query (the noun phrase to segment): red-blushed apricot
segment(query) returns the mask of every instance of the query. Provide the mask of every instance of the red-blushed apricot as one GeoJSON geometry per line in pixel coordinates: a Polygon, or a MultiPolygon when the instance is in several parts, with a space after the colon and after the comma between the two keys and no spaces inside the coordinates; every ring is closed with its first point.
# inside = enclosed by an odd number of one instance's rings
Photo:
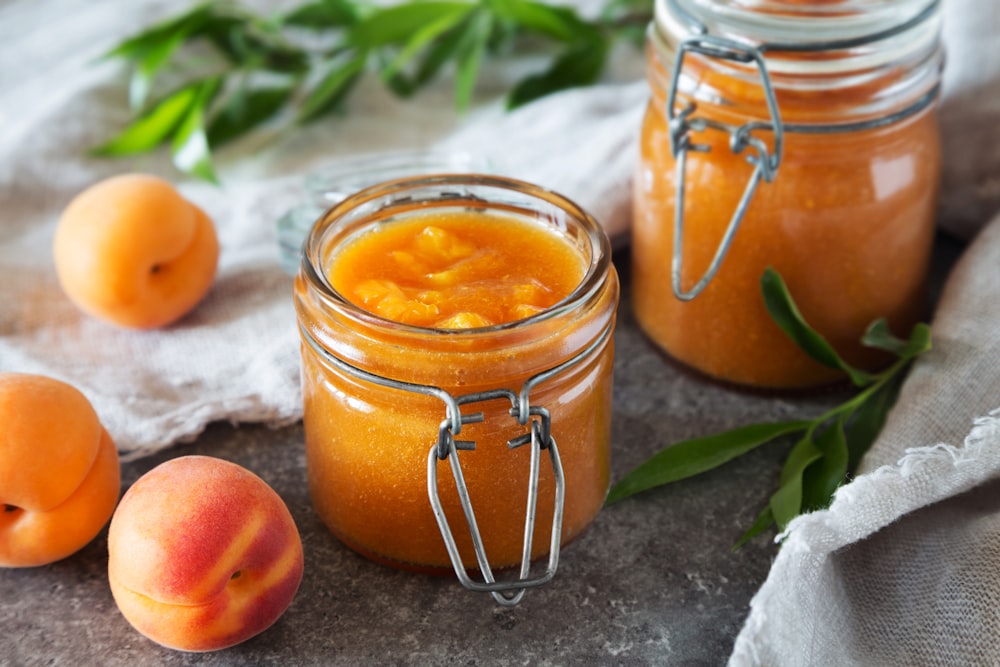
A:
{"type": "Polygon", "coordinates": [[[112,515],[120,493],[120,466],[116,447],[87,398],[71,385],[45,376],[17,373],[0,373],[0,567],[23,567],[43,565],[65,558],[83,547],[97,535],[112,515]]]}
{"type": "Polygon", "coordinates": [[[53,256],[60,285],[72,302],[91,315],[121,326],[135,328],[156,328],[172,323],[193,309],[210,289],[217,269],[219,246],[213,223],[201,209],[188,201],[167,181],[150,175],[126,174],[104,180],[79,193],[64,210],[57,227],[53,244],[53,256]]]}
{"type": "Polygon", "coordinates": [[[109,579],[114,599],[125,618],[142,634],[165,647],[186,651],[211,651],[235,645],[266,630],[285,612],[296,594],[303,574],[303,549],[296,525],[280,496],[258,476],[239,465],[218,458],[191,455],[168,460],[146,473],[126,492],[114,514],[109,530],[109,579]]]}

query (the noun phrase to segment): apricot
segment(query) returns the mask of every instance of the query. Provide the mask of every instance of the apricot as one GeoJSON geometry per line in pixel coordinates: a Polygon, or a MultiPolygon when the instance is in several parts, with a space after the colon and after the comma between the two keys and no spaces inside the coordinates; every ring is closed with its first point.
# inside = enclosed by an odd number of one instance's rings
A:
{"type": "Polygon", "coordinates": [[[116,447],[87,398],[71,385],[45,376],[9,372],[0,374],[0,567],[23,567],[43,565],[68,557],[93,540],[110,518],[118,500],[120,488],[120,466],[116,447]]]}
{"type": "Polygon", "coordinates": [[[64,210],[56,229],[53,246],[55,266],[61,287],[72,302],[91,315],[120,326],[144,329],[168,325],[192,310],[206,295],[214,280],[219,254],[219,245],[212,221],[200,208],[188,201],[167,181],[151,175],[125,174],[104,180],[79,193],[64,210]]]}
{"type": "Polygon", "coordinates": [[[146,473],[126,492],[112,518],[108,538],[110,587],[119,609],[133,627],[148,638],[168,648],[196,652],[227,648],[265,631],[285,612],[297,592],[303,573],[303,550],[298,530],[284,502],[264,480],[240,465],[217,458],[191,455],[168,460],[146,473]]]}

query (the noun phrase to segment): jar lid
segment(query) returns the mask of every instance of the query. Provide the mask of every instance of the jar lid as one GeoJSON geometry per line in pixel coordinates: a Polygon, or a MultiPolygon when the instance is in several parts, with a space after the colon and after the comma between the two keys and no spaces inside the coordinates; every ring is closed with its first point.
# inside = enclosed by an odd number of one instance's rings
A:
{"type": "Polygon", "coordinates": [[[654,21],[659,36],[672,44],[691,37],[709,34],[742,42],[755,48],[765,56],[769,70],[773,72],[804,73],[835,73],[861,70],[907,60],[937,48],[941,29],[941,0],[817,0],[813,2],[798,0],[655,0],[654,21]]]}

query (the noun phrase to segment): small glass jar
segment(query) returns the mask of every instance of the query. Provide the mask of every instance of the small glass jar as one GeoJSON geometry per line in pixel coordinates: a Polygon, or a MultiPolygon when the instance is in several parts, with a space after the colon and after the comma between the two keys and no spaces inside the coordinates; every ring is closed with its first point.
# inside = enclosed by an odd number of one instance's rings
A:
{"type": "Polygon", "coordinates": [[[645,333],[674,359],[716,379],[753,387],[796,388],[830,383],[841,375],[809,358],[786,337],[768,315],[760,291],[760,278],[768,266],[781,274],[804,317],[851,363],[871,369],[885,359],[859,342],[868,324],[883,316],[900,336],[926,313],[925,284],[934,232],[934,214],[940,167],[940,143],[935,108],[942,67],[940,0],[832,0],[808,3],[797,0],[657,0],[647,43],[648,73],[652,93],[641,131],[639,164],[634,182],[633,277],[635,313],[645,333]]]}
{"type": "MultiPolygon", "coordinates": [[[[609,485],[613,333],[619,289],[606,234],[591,216],[559,195],[519,181],[486,176],[453,174],[397,180],[369,188],[332,207],[311,230],[295,285],[295,301],[302,338],[302,371],[308,483],[316,512],[336,536],[353,549],[377,561],[400,568],[436,572],[452,568],[466,586],[492,592],[499,602],[511,602],[509,592],[547,581],[554,574],[559,545],[579,535],[601,509],[609,485]],[[329,275],[340,250],[361,234],[377,234],[380,228],[428,214],[456,211],[502,221],[511,218],[542,226],[567,241],[567,251],[579,256],[584,276],[573,292],[551,307],[525,319],[489,327],[460,330],[424,328],[389,320],[357,307],[331,286],[329,275]],[[518,581],[495,582],[491,570],[521,565],[518,581]],[[549,555],[547,574],[531,579],[528,562],[549,555]],[[483,581],[471,582],[465,570],[479,567],[483,581]]],[[[546,261],[525,244],[524,261],[546,261]]]]}

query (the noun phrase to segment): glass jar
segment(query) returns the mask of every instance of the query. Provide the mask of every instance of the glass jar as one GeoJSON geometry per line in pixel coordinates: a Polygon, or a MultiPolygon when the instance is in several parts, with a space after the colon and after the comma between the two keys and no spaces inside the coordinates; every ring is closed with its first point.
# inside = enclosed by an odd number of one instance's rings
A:
{"type": "MultiPolygon", "coordinates": [[[[554,573],[560,545],[580,534],[601,509],[609,485],[613,331],[619,288],[606,235],[592,216],[559,195],[519,181],[486,176],[453,174],[397,180],[369,188],[332,207],[315,225],[306,241],[302,265],[295,282],[295,301],[302,338],[302,370],[307,471],[311,496],[318,514],[340,541],[376,561],[407,569],[436,572],[452,568],[467,587],[491,592],[500,603],[515,603],[525,588],[547,581],[554,573]],[[329,277],[341,249],[362,234],[376,234],[384,226],[442,212],[489,216],[492,225],[513,219],[542,227],[565,241],[567,252],[579,257],[583,278],[568,297],[528,318],[493,326],[460,330],[417,327],[383,318],[356,306],[332,287],[329,277]],[[496,581],[492,570],[521,566],[516,580],[496,581]],[[549,555],[545,574],[532,578],[528,563],[549,555]],[[473,581],[465,570],[479,567],[482,579],[473,581]]],[[[525,238],[524,257],[542,262],[525,238]]]]}
{"type": "Polygon", "coordinates": [[[715,379],[756,387],[795,388],[826,384],[841,376],[809,358],[786,337],[768,315],[759,288],[764,269],[772,266],[784,279],[803,316],[851,363],[872,369],[886,360],[858,342],[869,324],[883,316],[900,336],[925,314],[925,284],[934,232],[934,214],[940,167],[940,143],[935,109],[942,64],[939,0],[835,0],[807,3],[796,0],[656,0],[654,21],[646,41],[651,95],[641,131],[639,164],[634,182],[633,280],[635,312],[641,327],[669,356],[715,379]]]}

